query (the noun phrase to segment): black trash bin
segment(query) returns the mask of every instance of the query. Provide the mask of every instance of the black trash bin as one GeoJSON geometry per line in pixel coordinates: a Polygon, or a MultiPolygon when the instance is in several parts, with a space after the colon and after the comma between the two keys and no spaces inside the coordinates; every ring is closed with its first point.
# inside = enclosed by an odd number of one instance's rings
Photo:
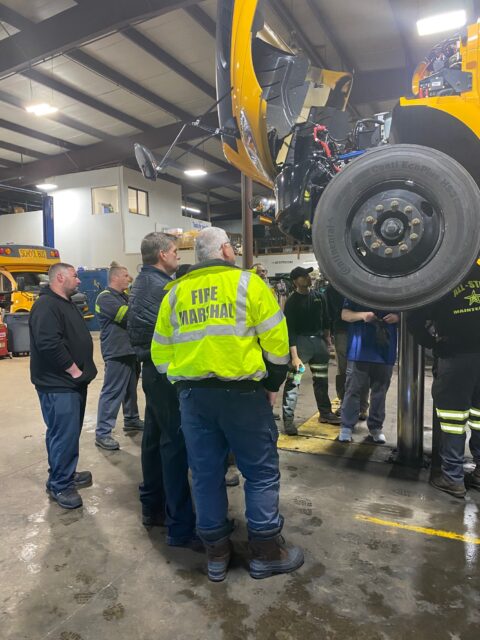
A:
{"type": "Polygon", "coordinates": [[[29,312],[18,312],[16,313],[7,313],[4,317],[4,322],[8,328],[8,347],[10,352],[15,356],[22,355],[28,355],[30,352],[30,341],[28,319],[29,321],[29,312]]]}

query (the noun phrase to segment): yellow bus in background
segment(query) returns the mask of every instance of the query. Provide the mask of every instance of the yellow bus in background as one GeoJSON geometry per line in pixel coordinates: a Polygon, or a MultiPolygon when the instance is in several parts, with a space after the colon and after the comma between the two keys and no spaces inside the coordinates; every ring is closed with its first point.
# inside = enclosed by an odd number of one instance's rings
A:
{"type": "Polygon", "coordinates": [[[23,312],[29,312],[42,287],[48,285],[48,270],[54,264],[60,262],[59,250],[49,247],[30,245],[8,244],[0,244],[0,298],[1,306],[8,309],[10,313],[23,312]]]}

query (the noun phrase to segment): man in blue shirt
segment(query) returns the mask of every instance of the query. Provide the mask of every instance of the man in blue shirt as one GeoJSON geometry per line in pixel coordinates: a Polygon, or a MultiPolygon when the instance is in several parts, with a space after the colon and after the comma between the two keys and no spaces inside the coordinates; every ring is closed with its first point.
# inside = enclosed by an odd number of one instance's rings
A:
{"type": "Polygon", "coordinates": [[[338,440],[342,442],[351,442],[353,430],[358,420],[361,393],[366,384],[370,389],[370,406],[367,424],[373,441],[380,444],[385,443],[385,437],[382,430],[385,417],[385,400],[390,383],[397,350],[397,324],[399,320],[398,314],[384,311],[370,310],[345,298],[341,318],[350,324],[349,329],[347,357],[348,363],[346,389],[341,411],[341,428],[338,440]]]}

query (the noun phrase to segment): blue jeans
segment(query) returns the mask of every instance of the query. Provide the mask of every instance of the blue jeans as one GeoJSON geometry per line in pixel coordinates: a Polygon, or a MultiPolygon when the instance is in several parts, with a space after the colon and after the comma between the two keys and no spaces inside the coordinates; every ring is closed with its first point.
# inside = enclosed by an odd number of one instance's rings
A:
{"type": "Polygon", "coordinates": [[[179,395],[182,424],[192,476],[197,516],[197,530],[200,537],[209,541],[219,540],[230,532],[231,526],[227,519],[228,501],[225,480],[225,462],[230,450],[234,453],[238,467],[245,480],[244,488],[248,528],[251,535],[278,530],[282,523],[279,511],[279,483],[280,477],[277,447],[278,432],[272,412],[263,388],[247,391],[232,389],[196,387],[182,390],[179,395]]]}
{"type": "Polygon", "coordinates": [[[75,485],[73,479],[76,470],[79,454],[79,440],[82,428],[87,395],[87,388],[82,390],[62,393],[46,393],[37,390],[44,420],[47,427],[46,436],[46,444],[49,468],[49,475],[46,487],[56,492],[61,492],[75,485]]]}
{"type": "Polygon", "coordinates": [[[341,426],[352,431],[358,421],[359,412],[361,407],[361,398],[366,389],[370,389],[370,405],[367,424],[370,431],[382,430],[385,417],[385,410],[386,396],[389,388],[393,370],[393,365],[352,361],[348,361],[347,368],[347,378],[344,398],[341,407],[341,426]]]}

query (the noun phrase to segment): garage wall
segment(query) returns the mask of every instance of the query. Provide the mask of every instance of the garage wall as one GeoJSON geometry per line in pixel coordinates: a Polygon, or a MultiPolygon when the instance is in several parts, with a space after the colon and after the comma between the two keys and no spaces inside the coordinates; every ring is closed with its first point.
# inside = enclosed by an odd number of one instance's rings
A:
{"type": "Polygon", "coordinates": [[[0,245],[9,242],[19,244],[30,244],[37,245],[43,243],[42,218],[42,211],[5,215],[0,215],[0,245]]]}

